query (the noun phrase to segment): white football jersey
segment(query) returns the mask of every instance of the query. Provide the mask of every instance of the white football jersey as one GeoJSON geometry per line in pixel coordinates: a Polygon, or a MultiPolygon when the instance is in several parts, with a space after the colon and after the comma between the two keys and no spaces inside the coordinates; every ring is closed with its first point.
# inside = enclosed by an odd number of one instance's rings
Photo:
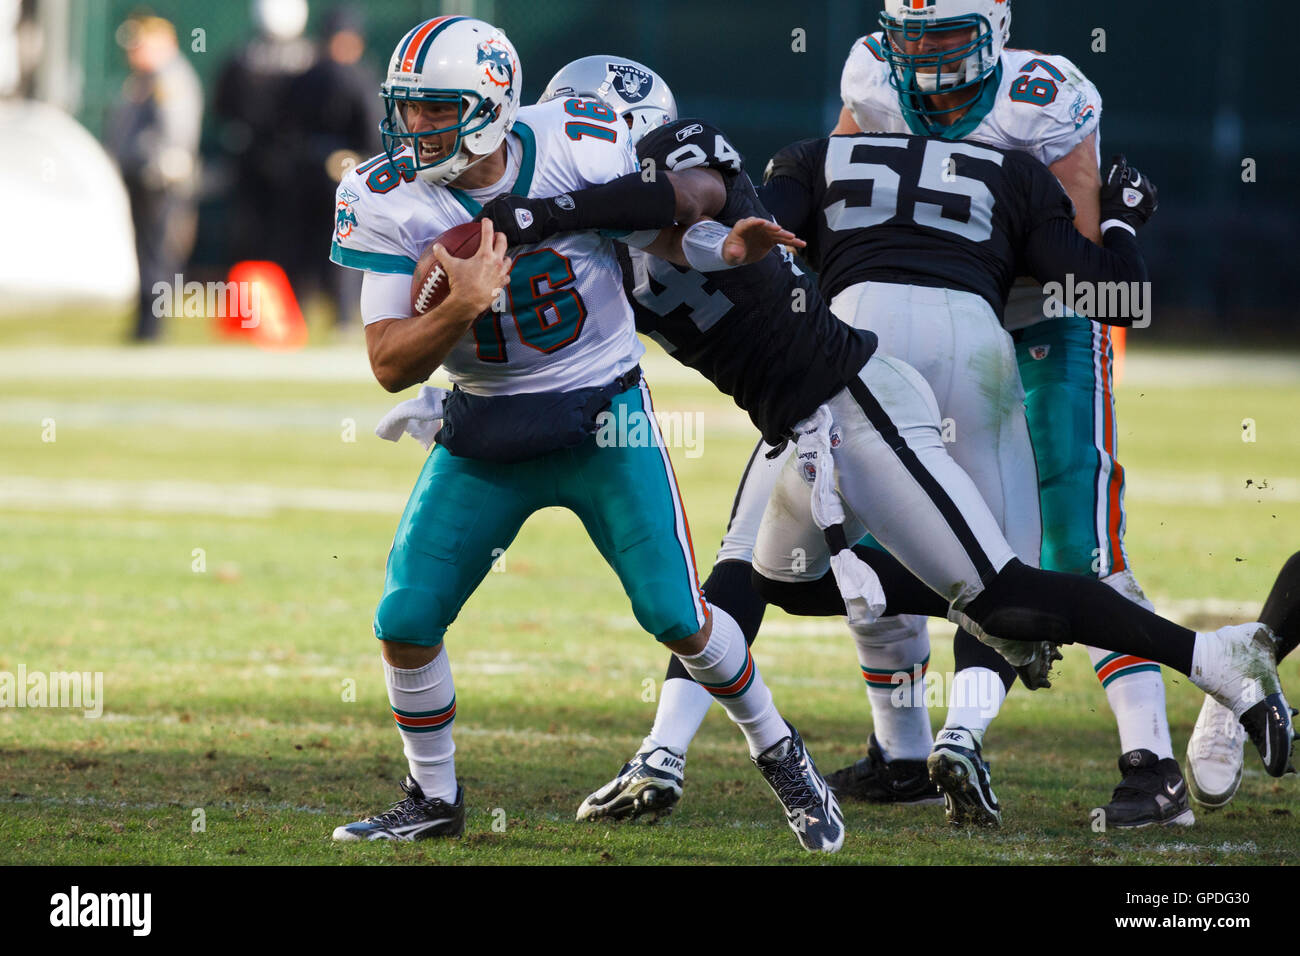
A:
{"type": "MultiPolygon", "coordinates": [[[[475,395],[560,391],[607,384],[633,367],[644,352],[624,292],[613,240],[594,233],[565,233],[542,244],[514,247],[506,311],[484,313],[452,350],[443,364],[453,382],[475,395]]],[[[354,168],[341,180],[336,196],[336,222],[330,258],[341,265],[381,275],[412,275],[421,254],[443,231],[471,220],[490,196],[486,190],[467,191],[419,179],[404,149],[393,164],[382,154],[354,168]]],[[[518,173],[512,184],[507,178],[495,192],[544,197],[601,184],[639,169],[624,123],[602,120],[589,101],[556,100],[520,109],[510,135],[518,138],[518,173]]]]}
{"type": "MultiPolygon", "coordinates": [[[[1096,88],[1066,57],[1006,48],[1001,54],[996,89],[991,82],[966,116],[943,133],[944,138],[969,140],[1027,152],[1048,166],[1063,158],[1090,135],[1098,131],[1103,104],[1096,88]]],[[[928,134],[927,129],[912,126],[900,107],[899,94],[890,84],[890,68],[882,53],[883,32],[859,38],[851,49],[842,74],[840,96],[862,131],[928,134]]],[[[1098,136],[1097,147],[1100,162],[1100,144],[1098,136]]]]}

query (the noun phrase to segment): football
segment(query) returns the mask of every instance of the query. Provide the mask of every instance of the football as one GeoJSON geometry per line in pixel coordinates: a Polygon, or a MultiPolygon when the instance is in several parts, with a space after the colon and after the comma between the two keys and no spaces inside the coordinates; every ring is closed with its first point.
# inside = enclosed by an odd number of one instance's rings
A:
{"type": "Polygon", "coordinates": [[[476,220],[449,228],[430,243],[421,256],[412,277],[411,294],[411,305],[415,315],[425,314],[441,303],[449,293],[449,286],[445,272],[437,262],[433,250],[435,245],[441,244],[451,256],[458,258],[469,258],[475,255],[480,245],[482,225],[476,220]]]}

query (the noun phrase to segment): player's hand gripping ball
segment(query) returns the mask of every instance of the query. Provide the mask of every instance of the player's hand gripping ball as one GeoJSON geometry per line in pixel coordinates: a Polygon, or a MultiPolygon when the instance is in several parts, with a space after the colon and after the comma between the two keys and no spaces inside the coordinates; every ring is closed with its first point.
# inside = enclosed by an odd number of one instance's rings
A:
{"type": "Polygon", "coordinates": [[[468,259],[474,256],[480,247],[482,227],[479,221],[471,221],[451,228],[440,235],[421,255],[412,278],[411,293],[411,305],[415,315],[421,315],[430,311],[445,300],[450,290],[447,274],[434,256],[434,245],[441,245],[448,255],[461,259],[468,259]]]}

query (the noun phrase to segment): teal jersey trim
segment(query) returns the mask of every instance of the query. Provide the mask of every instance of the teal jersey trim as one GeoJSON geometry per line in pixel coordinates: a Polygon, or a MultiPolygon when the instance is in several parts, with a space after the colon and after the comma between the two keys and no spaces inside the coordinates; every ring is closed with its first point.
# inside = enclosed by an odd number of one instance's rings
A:
{"type": "Polygon", "coordinates": [[[413,275],[417,265],[416,260],[405,256],[362,251],[343,248],[336,240],[332,243],[330,257],[331,261],[343,266],[376,273],[408,275],[413,275]]]}
{"type": "MultiPolygon", "coordinates": [[[[522,145],[522,153],[519,171],[514,185],[510,191],[513,195],[527,196],[534,176],[536,156],[536,141],[534,132],[523,122],[517,120],[511,130],[518,135],[522,145]]],[[[448,186],[448,190],[456,201],[473,217],[477,216],[483,207],[463,190],[448,186]]]]}
{"type": "Polygon", "coordinates": [[[994,73],[986,79],[983,90],[962,119],[936,133],[924,127],[912,110],[901,110],[903,116],[913,134],[923,136],[937,135],[944,140],[961,140],[974,130],[984,119],[994,107],[1004,70],[1000,59],[994,73]]]}

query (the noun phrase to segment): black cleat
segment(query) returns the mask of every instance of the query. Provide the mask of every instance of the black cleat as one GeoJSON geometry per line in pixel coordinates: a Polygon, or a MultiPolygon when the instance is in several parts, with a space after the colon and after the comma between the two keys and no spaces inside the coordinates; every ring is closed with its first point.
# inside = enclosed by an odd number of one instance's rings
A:
{"type": "Polygon", "coordinates": [[[1107,828],[1140,828],[1152,825],[1191,825],[1196,821],[1188,799],[1188,790],[1177,762],[1171,758],[1160,759],[1150,750],[1138,749],[1123,754],[1117,762],[1123,778],[1114,791],[1111,802],[1101,808],[1107,828]]]}
{"type": "Polygon", "coordinates": [[[786,722],[791,734],[752,759],[785,809],[787,821],[802,845],[807,851],[832,853],[839,850],[844,840],[844,821],[837,800],[816,768],[798,732],[786,722]]]}
{"type": "Polygon", "coordinates": [[[963,827],[971,824],[991,828],[1001,826],[1001,809],[992,789],[988,763],[983,759],[980,744],[967,728],[945,728],[940,731],[927,763],[931,779],[943,793],[947,821],[954,826],[963,827]]]}
{"type": "Polygon", "coordinates": [[[931,782],[925,760],[885,760],[874,732],[869,739],[867,755],[853,764],[826,776],[826,783],[840,799],[863,801],[868,803],[914,805],[940,803],[943,798],[937,787],[931,782]]]}
{"type": "Polygon", "coordinates": [[[1291,760],[1294,734],[1292,722],[1292,712],[1284,696],[1280,693],[1270,694],[1246,710],[1239,718],[1249,738],[1257,748],[1269,776],[1277,777],[1296,772],[1291,760]]]}
{"type": "Polygon", "coordinates": [[[413,778],[408,775],[399,785],[407,795],[389,810],[364,820],[335,828],[332,839],[341,842],[384,840],[411,841],[439,837],[457,837],[463,834],[465,825],[464,795],[462,787],[458,785],[455,803],[450,804],[440,799],[428,799],[413,778]]]}
{"type": "Polygon", "coordinates": [[[1283,660],[1300,642],[1300,551],[1290,557],[1277,577],[1258,619],[1270,628],[1278,638],[1277,660],[1283,660]]]}

